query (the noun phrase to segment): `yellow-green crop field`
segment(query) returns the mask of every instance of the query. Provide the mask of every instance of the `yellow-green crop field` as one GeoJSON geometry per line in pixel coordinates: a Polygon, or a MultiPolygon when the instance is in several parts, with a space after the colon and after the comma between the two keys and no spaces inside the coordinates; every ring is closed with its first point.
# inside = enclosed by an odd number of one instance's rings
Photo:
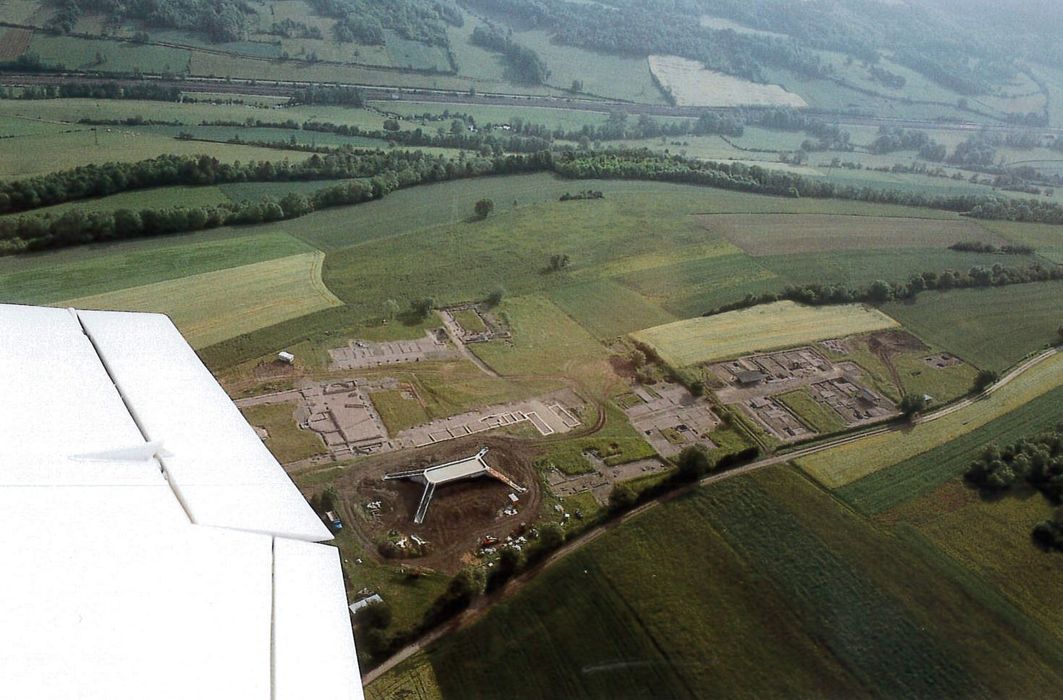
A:
{"type": "Polygon", "coordinates": [[[749,353],[779,349],[816,341],[858,334],[897,326],[896,321],[869,307],[859,304],[827,307],[804,306],[790,301],[780,302],[711,316],[689,319],[647,329],[633,334],[633,339],[654,349],[663,360],[672,366],[681,367],[734,357],[749,353]]]}
{"type": "Polygon", "coordinates": [[[974,430],[1063,384],[1063,354],[1056,354],[1023,373],[991,395],[975,402],[969,406],[933,421],[916,425],[900,439],[894,434],[882,434],[803,458],[796,462],[806,471],[829,488],[838,488],[884,468],[920,454],[974,430]]]}
{"type": "Polygon", "coordinates": [[[203,347],[290,319],[341,304],[321,282],[322,252],[313,252],[217,271],[65,301],[61,305],[81,308],[160,312],[169,315],[194,348],[203,347]]]}

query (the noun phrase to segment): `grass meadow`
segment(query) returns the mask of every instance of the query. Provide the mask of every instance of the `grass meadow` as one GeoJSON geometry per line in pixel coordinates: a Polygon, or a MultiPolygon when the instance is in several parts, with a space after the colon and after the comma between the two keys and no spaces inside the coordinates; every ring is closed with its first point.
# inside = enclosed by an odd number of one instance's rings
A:
{"type": "Polygon", "coordinates": [[[222,229],[189,235],[83,246],[45,253],[0,258],[0,296],[5,302],[47,304],[196,275],[311,252],[309,246],[274,226],[254,233],[231,229],[222,229]]]}

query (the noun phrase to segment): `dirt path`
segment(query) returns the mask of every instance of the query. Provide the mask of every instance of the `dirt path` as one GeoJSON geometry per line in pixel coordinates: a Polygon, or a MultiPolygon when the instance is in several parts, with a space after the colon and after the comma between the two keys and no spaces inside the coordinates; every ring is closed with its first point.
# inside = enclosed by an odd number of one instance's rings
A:
{"type": "MultiPolygon", "coordinates": [[[[769,457],[735,469],[708,476],[693,485],[664,494],[617,519],[609,521],[564,545],[536,567],[517,576],[498,592],[479,597],[467,610],[454,620],[430,632],[419,640],[402,649],[379,666],[363,675],[363,684],[369,684],[405,660],[428,647],[448,634],[464,629],[478,620],[496,603],[514,596],[531,580],[572,553],[594,541],[613,528],[620,526],[656,507],[697,489],[806,456],[881,434],[903,431],[908,425],[891,424],[872,428],[835,439],[769,457]]],[[[963,399],[915,419],[917,424],[931,422],[971,406],[974,402],[999,390],[1030,369],[1056,354],[1059,349],[1053,348],[1025,360],[980,395],[963,399]]]]}
{"type": "Polygon", "coordinates": [[[501,375],[491,368],[465,346],[461,339],[461,329],[457,327],[456,323],[445,314],[437,313],[438,317],[442,320],[445,329],[451,341],[458,350],[460,354],[471,362],[479,369],[488,376],[495,378],[502,378],[501,375]]]}

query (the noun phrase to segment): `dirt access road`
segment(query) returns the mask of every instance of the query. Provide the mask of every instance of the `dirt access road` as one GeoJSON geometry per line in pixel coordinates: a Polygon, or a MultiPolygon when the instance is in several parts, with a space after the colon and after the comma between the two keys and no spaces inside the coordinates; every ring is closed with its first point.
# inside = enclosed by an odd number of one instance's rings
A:
{"type": "MultiPolygon", "coordinates": [[[[536,567],[516,577],[506,586],[492,594],[479,597],[466,611],[452,621],[430,632],[419,640],[405,647],[379,666],[363,675],[363,683],[367,685],[402,662],[447,635],[467,627],[479,619],[492,605],[515,595],[533,578],[574,552],[594,541],[610,530],[624,524],[648,511],[694,490],[792,460],[885,433],[903,431],[908,425],[891,424],[881,426],[766,458],[735,469],[711,475],[690,486],[667,493],[631,511],[618,519],[609,521],[566,544],[536,567]]],[[[917,418],[917,424],[930,422],[964,409],[1004,387],[1025,372],[1056,354],[1059,348],[1052,348],[1025,360],[1010,371],[996,383],[981,394],[963,399],[917,418]]]]}

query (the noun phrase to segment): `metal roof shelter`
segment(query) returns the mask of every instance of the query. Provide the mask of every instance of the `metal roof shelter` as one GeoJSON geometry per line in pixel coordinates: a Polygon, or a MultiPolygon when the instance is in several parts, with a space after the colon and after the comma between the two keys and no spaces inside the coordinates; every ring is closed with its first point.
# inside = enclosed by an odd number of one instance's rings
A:
{"type": "Polygon", "coordinates": [[[489,448],[483,448],[476,455],[423,469],[408,470],[385,475],[383,480],[408,479],[425,484],[425,489],[414,518],[415,525],[423,523],[432,498],[437,487],[452,482],[486,476],[492,477],[521,492],[527,491],[487,464],[483,458],[489,448]]]}
{"type": "Polygon", "coordinates": [[[0,305],[0,530],[5,561],[0,574],[0,697],[37,699],[258,698],[264,700],[311,697],[350,700],[363,697],[337,549],[320,544],[332,537],[170,321],[164,316],[0,305]]]}

